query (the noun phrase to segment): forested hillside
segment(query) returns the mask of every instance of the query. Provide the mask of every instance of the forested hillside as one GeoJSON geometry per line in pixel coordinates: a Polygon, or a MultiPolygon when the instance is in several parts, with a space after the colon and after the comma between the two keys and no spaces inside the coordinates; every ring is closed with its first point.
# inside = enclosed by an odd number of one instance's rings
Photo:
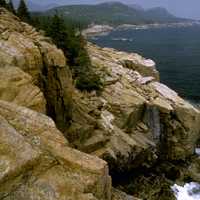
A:
{"type": "Polygon", "coordinates": [[[81,23],[90,24],[92,23],[99,24],[120,25],[123,24],[137,24],[160,23],[165,23],[180,22],[187,21],[186,19],[178,18],[169,13],[166,9],[162,8],[156,8],[149,10],[144,10],[135,6],[130,6],[123,4],[119,2],[107,2],[109,3],[104,3],[96,5],[78,5],[62,6],[51,9],[44,13],[47,15],[53,15],[57,13],[61,14],[64,18],[71,19],[78,21],[81,21],[81,23]]]}

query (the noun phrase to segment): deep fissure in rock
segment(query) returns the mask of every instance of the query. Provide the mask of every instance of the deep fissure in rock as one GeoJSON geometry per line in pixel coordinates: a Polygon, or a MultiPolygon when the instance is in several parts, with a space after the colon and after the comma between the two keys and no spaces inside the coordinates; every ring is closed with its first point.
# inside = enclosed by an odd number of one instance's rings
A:
{"type": "Polygon", "coordinates": [[[72,100],[72,89],[71,76],[69,70],[67,66],[63,67],[55,66],[48,66],[45,61],[45,55],[41,50],[39,46],[40,51],[42,56],[43,66],[42,64],[42,69],[40,69],[40,75],[39,86],[43,92],[45,96],[47,103],[46,107],[47,111],[47,115],[51,117],[55,122],[58,128],[64,133],[67,128],[69,127],[72,116],[72,111],[73,107],[72,100]]]}

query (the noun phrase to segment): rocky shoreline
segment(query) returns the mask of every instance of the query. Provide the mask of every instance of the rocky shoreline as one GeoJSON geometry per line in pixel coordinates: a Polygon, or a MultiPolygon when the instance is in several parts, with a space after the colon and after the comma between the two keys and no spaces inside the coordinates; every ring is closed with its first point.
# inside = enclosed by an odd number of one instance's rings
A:
{"type": "Polygon", "coordinates": [[[156,28],[167,28],[165,27],[175,28],[188,27],[198,25],[198,26],[200,25],[200,21],[195,21],[193,22],[186,22],[172,23],[158,24],[160,23],[146,24],[137,25],[127,24],[123,24],[115,27],[107,25],[93,25],[91,26],[87,29],[83,30],[83,32],[82,32],[85,37],[99,36],[103,35],[108,34],[113,31],[120,30],[124,30],[131,29],[140,30],[156,28]]]}
{"type": "Polygon", "coordinates": [[[74,87],[70,71],[63,53],[52,43],[50,39],[45,37],[28,24],[24,23],[4,9],[0,9],[0,145],[0,199],[7,200],[39,200],[127,200],[145,199],[152,200],[171,200],[175,198],[170,187],[176,182],[184,183],[187,179],[199,182],[200,162],[195,152],[200,140],[200,111],[180,97],[176,92],[159,82],[159,73],[153,60],[145,58],[138,54],[122,52],[109,48],[101,48],[88,42],[87,48],[95,73],[100,76],[103,84],[102,91],[98,93],[94,91],[90,93],[81,92],[74,87]]]}
{"type": "Polygon", "coordinates": [[[108,33],[114,30],[114,27],[107,25],[93,25],[88,28],[82,31],[82,34],[86,37],[99,35],[103,35],[108,33]]]}

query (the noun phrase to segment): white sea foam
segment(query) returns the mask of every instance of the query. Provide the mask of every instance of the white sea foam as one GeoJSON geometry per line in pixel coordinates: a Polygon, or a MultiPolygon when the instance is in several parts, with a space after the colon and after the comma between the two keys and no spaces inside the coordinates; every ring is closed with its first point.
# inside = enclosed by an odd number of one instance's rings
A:
{"type": "Polygon", "coordinates": [[[192,183],[187,183],[183,186],[180,186],[176,184],[175,185],[171,187],[177,199],[178,200],[200,200],[200,185],[199,183],[191,182],[192,183]]]}
{"type": "MultiPolygon", "coordinates": [[[[187,183],[183,186],[178,186],[180,185],[175,184],[171,187],[177,199],[178,200],[200,200],[200,184],[195,182],[190,182],[192,183],[187,183]]],[[[196,148],[195,151],[196,154],[199,155],[200,155],[200,148],[196,148]]]]}
{"type": "Polygon", "coordinates": [[[113,41],[117,41],[128,42],[133,42],[133,39],[131,38],[124,38],[118,37],[120,38],[112,38],[113,41]]]}
{"type": "Polygon", "coordinates": [[[196,148],[195,151],[196,154],[200,156],[200,148],[196,148]]]}

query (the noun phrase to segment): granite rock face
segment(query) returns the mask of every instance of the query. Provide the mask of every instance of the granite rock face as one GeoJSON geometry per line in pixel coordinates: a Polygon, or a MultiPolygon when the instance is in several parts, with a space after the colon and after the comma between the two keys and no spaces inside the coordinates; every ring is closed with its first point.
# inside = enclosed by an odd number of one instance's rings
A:
{"type": "Polygon", "coordinates": [[[16,104],[28,107],[29,108],[35,110],[39,112],[46,113],[46,99],[45,99],[43,94],[39,88],[35,85],[34,86],[33,80],[31,76],[20,69],[20,68],[12,66],[4,66],[0,67],[0,99],[3,100],[16,103],[16,104]]]}
{"type": "MultiPolygon", "coordinates": [[[[0,9],[0,154],[0,199],[11,200],[46,200],[131,200],[135,198],[120,191],[112,188],[111,178],[108,171],[113,175],[133,170],[144,169],[149,170],[159,162],[163,165],[158,170],[164,169],[174,176],[174,163],[185,162],[193,156],[197,142],[200,137],[200,111],[179,97],[176,92],[159,82],[159,74],[153,61],[137,54],[121,52],[107,48],[101,48],[89,43],[87,47],[95,72],[101,77],[104,86],[101,92],[82,93],[74,88],[64,54],[47,38],[30,26],[24,23],[4,9],[0,9]]],[[[195,176],[198,167],[198,163],[191,165],[195,169],[190,172],[191,176],[195,176]]],[[[156,176],[156,180],[161,180],[156,176]]]]}
{"type": "Polygon", "coordinates": [[[0,145],[0,199],[9,200],[107,200],[115,199],[126,200],[129,196],[122,192],[113,190],[107,163],[96,156],[86,154],[71,148],[69,143],[63,134],[68,128],[72,114],[73,107],[72,98],[74,88],[72,82],[70,73],[63,52],[56,47],[50,40],[39,33],[32,27],[22,22],[16,17],[4,9],[0,8],[0,145]],[[57,127],[64,132],[62,134],[57,127]],[[51,116],[53,120],[48,117],[47,115],[51,116]]]}
{"type": "Polygon", "coordinates": [[[71,104],[72,96],[72,85],[71,76],[63,53],[61,50],[57,49],[55,45],[51,43],[49,39],[37,32],[34,28],[27,24],[22,22],[16,17],[12,15],[4,9],[0,9],[0,67],[4,74],[1,74],[0,81],[4,83],[4,76],[8,76],[6,82],[1,85],[3,91],[9,90],[9,95],[6,96],[4,91],[2,95],[4,100],[13,101],[13,100],[21,105],[34,109],[40,112],[46,113],[54,119],[58,127],[62,130],[66,127],[71,117],[72,102],[71,104]]]}
{"type": "Polygon", "coordinates": [[[177,93],[159,82],[159,75],[152,60],[146,59],[137,54],[121,52],[108,48],[101,48],[89,43],[88,50],[90,56],[96,73],[100,75],[103,81],[104,87],[101,93],[96,95],[95,93],[81,95],[78,91],[74,97],[76,104],[73,115],[71,128],[68,133],[68,137],[71,143],[81,150],[98,156],[108,161],[110,168],[116,170],[121,171],[142,166],[149,167],[158,160],[179,161],[184,161],[193,154],[194,154],[196,143],[200,135],[200,111],[179,97],[177,93]],[[83,127],[80,132],[80,127],[83,127]]]}
{"type": "Polygon", "coordinates": [[[60,131],[58,131],[53,121],[44,115],[20,106],[0,100],[0,141],[1,145],[0,150],[0,198],[8,200],[26,200],[30,199],[53,200],[70,199],[79,200],[90,200],[103,199],[107,200],[111,199],[111,180],[108,174],[108,168],[106,162],[96,157],[79,152],[68,147],[68,143],[60,131]]]}

